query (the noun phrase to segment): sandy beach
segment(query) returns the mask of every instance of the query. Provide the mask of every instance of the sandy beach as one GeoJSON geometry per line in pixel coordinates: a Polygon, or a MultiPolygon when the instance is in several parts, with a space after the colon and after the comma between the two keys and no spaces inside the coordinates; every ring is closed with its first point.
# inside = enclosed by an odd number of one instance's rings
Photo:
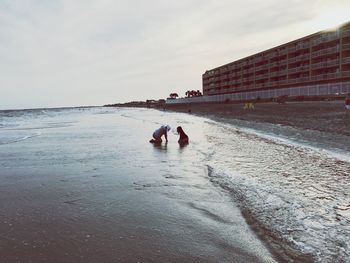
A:
{"type": "Polygon", "coordinates": [[[345,160],[348,156],[349,141],[344,122],[335,127],[323,127],[319,122],[322,117],[331,123],[346,118],[337,101],[320,105],[318,115],[305,104],[257,105],[254,110],[243,110],[241,105],[202,105],[191,108],[191,115],[186,107],[176,109],[187,113],[138,108],[111,108],[55,109],[1,112],[0,161],[0,262],[344,262],[350,250],[348,204],[349,162],[345,160]],[[162,124],[168,124],[173,128],[169,133],[169,143],[155,146],[148,142],[154,130],[162,124]],[[181,125],[190,137],[190,144],[184,148],[177,143],[176,125],[181,125]],[[317,119],[311,126],[305,126],[301,120],[304,113],[311,119],[317,119]],[[299,120],[298,128],[289,125],[292,120],[299,120]],[[326,119],[326,114],[338,117],[326,119]],[[333,111],[327,113],[324,105],[333,111]],[[343,129],[342,133],[337,134],[336,129],[343,129]]]}
{"type": "Polygon", "coordinates": [[[194,114],[223,118],[227,119],[234,118],[238,119],[262,122],[267,122],[275,124],[279,124],[297,127],[304,129],[312,129],[336,134],[340,134],[350,136],[350,111],[345,109],[344,105],[344,101],[315,101],[311,102],[288,102],[283,104],[273,103],[254,103],[254,109],[244,109],[245,104],[198,104],[171,106],[167,104],[167,109],[183,112],[189,112],[189,110],[194,114]]]}

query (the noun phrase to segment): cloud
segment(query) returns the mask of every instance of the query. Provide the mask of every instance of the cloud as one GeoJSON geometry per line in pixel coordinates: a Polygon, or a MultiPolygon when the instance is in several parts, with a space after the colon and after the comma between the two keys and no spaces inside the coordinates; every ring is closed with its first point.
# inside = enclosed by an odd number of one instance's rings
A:
{"type": "Polygon", "coordinates": [[[346,1],[281,1],[275,0],[261,1],[255,0],[239,1],[223,0],[219,1],[207,0],[168,1],[164,0],[143,1],[139,0],[122,1],[102,0],[58,0],[54,1],[34,0],[1,0],[0,5],[0,108],[11,108],[82,105],[92,105],[152,98],[164,98],[171,92],[183,93],[189,89],[201,89],[201,74],[206,70],[310,33],[309,23],[316,15],[319,8],[334,5],[348,5],[346,1]]]}

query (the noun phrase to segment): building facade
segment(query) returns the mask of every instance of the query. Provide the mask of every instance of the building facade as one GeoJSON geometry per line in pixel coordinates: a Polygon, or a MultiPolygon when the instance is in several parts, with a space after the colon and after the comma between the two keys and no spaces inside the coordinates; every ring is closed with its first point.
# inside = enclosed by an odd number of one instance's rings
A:
{"type": "Polygon", "coordinates": [[[286,95],[291,96],[327,95],[350,92],[350,21],[335,30],[322,31],[285,44],[270,49],[207,71],[202,75],[203,87],[203,95],[217,98],[215,101],[226,99],[238,100],[273,97],[286,95]]]}

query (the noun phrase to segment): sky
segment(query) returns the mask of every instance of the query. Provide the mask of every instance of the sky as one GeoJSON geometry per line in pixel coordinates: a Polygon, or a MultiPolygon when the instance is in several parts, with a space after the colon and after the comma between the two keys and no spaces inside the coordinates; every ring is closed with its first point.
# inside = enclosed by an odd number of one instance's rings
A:
{"type": "Polygon", "coordinates": [[[0,109],[6,109],[98,105],[139,100],[167,98],[170,93],[176,92],[182,97],[187,90],[202,90],[202,74],[207,70],[319,31],[336,26],[350,20],[350,0],[342,0],[178,0],[174,1],[162,0],[37,0],[0,0],[0,109]]]}

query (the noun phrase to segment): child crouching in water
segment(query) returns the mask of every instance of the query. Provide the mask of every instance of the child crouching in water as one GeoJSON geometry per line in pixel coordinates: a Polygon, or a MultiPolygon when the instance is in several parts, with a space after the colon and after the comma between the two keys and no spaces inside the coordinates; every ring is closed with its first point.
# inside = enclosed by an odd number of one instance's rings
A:
{"type": "Polygon", "coordinates": [[[181,126],[178,126],[177,129],[177,131],[180,136],[179,141],[178,139],[178,143],[181,145],[184,145],[189,143],[189,139],[185,132],[183,130],[181,126]]]}
{"type": "Polygon", "coordinates": [[[160,128],[155,131],[154,131],[153,135],[153,139],[150,140],[150,143],[154,143],[158,144],[162,142],[161,136],[162,138],[163,134],[164,136],[167,144],[168,141],[167,134],[170,130],[171,129],[169,125],[162,125],[160,128]]]}

